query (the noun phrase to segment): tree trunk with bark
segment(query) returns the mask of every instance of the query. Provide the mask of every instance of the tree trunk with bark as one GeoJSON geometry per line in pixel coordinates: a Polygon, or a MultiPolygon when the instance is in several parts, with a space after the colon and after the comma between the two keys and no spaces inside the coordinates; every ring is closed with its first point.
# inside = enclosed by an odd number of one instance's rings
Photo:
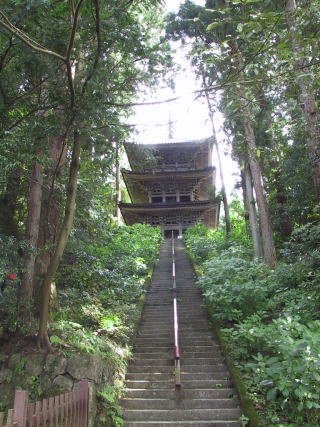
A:
{"type": "Polygon", "coordinates": [[[306,76],[306,66],[307,64],[298,39],[299,30],[297,26],[295,17],[296,9],[296,0],[285,0],[285,12],[288,29],[290,34],[292,47],[295,57],[294,63],[296,75],[296,81],[300,90],[300,101],[306,122],[307,122],[307,131],[309,134],[309,149],[313,172],[313,177],[315,192],[318,201],[320,201],[320,116],[314,92],[310,78],[306,76]]]}
{"type": "Polygon", "coordinates": [[[43,180],[43,166],[37,162],[33,162],[32,171],[30,179],[30,185],[28,205],[28,216],[26,226],[25,238],[30,243],[32,251],[26,259],[20,289],[20,300],[21,314],[25,320],[30,326],[33,316],[34,276],[36,255],[35,251],[37,246],[39,231],[41,207],[42,190],[43,180]]]}
{"type": "MultiPolygon", "coordinates": [[[[277,260],[272,228],[271,223],[271,218],[266,198],[262,177],[261,167],[257,155],[257,147],[251,116],[251,112],[246,100],[246,97],[242,86],[240,85],[236,88],[236,92],[239,98],[244,100],[244,104],[241,112],[244,129],[244,134],[247,145],[248,157],[248,161],[251,173],[259,213],[261,234],[262,236],[264,262],[272,267],[276,265],[277,260]]],[[[237,42],[233,40],[228,43],[231,50],[232,59],[238,74],[242,79],[243,62],[241,53],[238,46],[237,42]]]]}
{"type": "Polygon", "coordinates": [[[43,281],[42,290],[40,312],[40,319],[38,337],[38,344],[40,347],[44,347],[50,350],[52,349],[48,335],[48,326],[49,304],[51,285],[55,278],[56,272],[58,268],[72,227],[75,211],[75,206],[77,190],[77,181],[80,159],[81,141],[81,137],[77,131],[74,131],[74,137],[72,155],[69,178],[67,196],[64,218],[61,227],[56,243],[55,249],[43,281]]]}
{"type": "Polygon", "coordinates": [[[115,182],[116,202],[116,213],[117,225],[121,225],[121,214],[119,206],[119,204],[121,200],[120,179],[120,144],[118,140],[116,143],[116,150],[115,154],[116,158],[115,160],[116,176],[115,182]]]}
{"type": "Polygon", "coordinates": [[[18,239],[21,237],[19,231],[18,223],[16,218],[17,208],[17,203],[19,191],[21,172],[21,168],[15,168],[9,175],[7,179],[6,185],[6,189],[4,193],[0,198],[0,222],[2,231],[5,235],[12,236],[18,239]]]}
{"type": "MultiPolygon", "coordinates": [[[[223,203],[225,215],[226,230],[226,234],[229,234],[232,230],[230,215],[228,201],[225,187],[225,183],[223,169],[220,152],[219,146],[217,142],[216,136],[216,132],[213,117],[213,111],[209,96],[207,91],[205,91],[206,101],[207,101],[208,111],[212,129],[213,137],[213,144],[216,150],[219,170],[221,186],[221,192],[223,203]]],[[[204,88],[208,88],[204,76],[202,76],[203,84],[204,88]]]]}
{"type": "Polygon", "coordinates": [[[266,199],[262,178],[261,168],[256,154],[257,149],[252,125],[248,108],[244,108],[243,113],[243,118],[245,130],[245,135],[249,150],[249,164],[259,212],[261,232],[262,236],[264,261],[272,267],[276,265],[276,254],[271,223],[271,219],[269,210],[266,199]]]}
{"type": "Polygon", "coordinates": [[[243,170],[244,176],[245,192],[246,204],[249,216],[249,221],[251,234],[253,243],[254,253],[254,258],[259,258],[260,260],[263,256],[261,241],[260,231],[258,218],[254,196],[252,183],[252,179],[250,169],[246,164],[243,170]]]}
{"type": "Polygon", "coordinates": [[[51,136],[49,143],[49,157],[51,165],[45,172],[43,184],[42,199],[41,205],[40,224],[37,246],[41,253],[38,256],[36,266],[36,274],[38,278],[35,285],[36,298],[38,299],[41,292],[41,284],[50,262],[52,252],[52,248],[56,241],[60,221],[62,212],[61,208],[62,202],[62,195],[57,183],[64,167],[67,161],[67,153],[65,136],[51,136]]]}

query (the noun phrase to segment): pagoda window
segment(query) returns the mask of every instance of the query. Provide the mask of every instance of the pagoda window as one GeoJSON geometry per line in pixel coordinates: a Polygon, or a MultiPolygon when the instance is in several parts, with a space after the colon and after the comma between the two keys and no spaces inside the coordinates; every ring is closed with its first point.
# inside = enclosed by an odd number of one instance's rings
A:
{"type": "Polygon", "coordinates": [[[165,201],[168,203],[175,203],[177,201],[176,196],[177,195],[168,195],[170,196],[166,196],[165,201]]]}
{"type": "Polygon", "coordinates": [[[190,202],[191,200],[191,195],[180,195],[180,202],[190,202]]]}
{"type": "Polygon", "coordinates": [[[153,215],[155,216],[150,216],[147,221],[150,225],[157,226],[161,225],[161,220],[159,216],[157,216],[153,215]]]}
{"type": "Polygon", "coordinates": [[[166,215],[164,218],[164,224],[167,225],[175,225],[179,223],[179,219],[178,216],[174,215],[166,215]]]}
{"type": "Polygon", "coordinates": [[[152,196],[151,199],[151,203],[162,203],[163,199],[162,196],[152,196]]]}
{"type": "Polygon", "coordinates": [[[166,194],[176,194],[176,189],[174,183],[171,182],[166,184],[164,189],[166,194]]]}
{"type": "Polygon", "coordinates": [[[199,190],[197,186],[193,191],[193,199],[194,201],[198,201],[199,199],[199,190]]]}
{"type": "Polygon", "coordinates": [[[199,213],[195,213],[191,214],[191,213],[189,214],[185,214],[181,216],[181,224],[184,225],[191,225],[197,222],[199,215],[199,213]]]}
{"type": "Polygon", "coordinates": [[[149,191],[150,191],[152,195],[162,194],[162,188],[160,184],[158,183],[153,183],[149,185],[149,191]]]}

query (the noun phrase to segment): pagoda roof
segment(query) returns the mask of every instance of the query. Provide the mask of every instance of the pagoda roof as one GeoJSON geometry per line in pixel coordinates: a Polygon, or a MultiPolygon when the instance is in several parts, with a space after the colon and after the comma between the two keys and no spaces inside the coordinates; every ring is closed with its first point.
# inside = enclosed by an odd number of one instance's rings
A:
{"type": "Polygon", "coordinates": [[[173,213],[177,211],[183,212],[198,211],[202,212],[219,211],[220,203],[219,201],[212,201],[208,200],[206,201],[200,201],[169,203],[138,204],[124,203],[119,203],[120,210],[124,219],[125,223],[130,225],[132,222],[132,215],[153,214],[160,214],[160,215],[172,212],[173,213]]]}
{"type": "Polygon", "coordinates": [[[125,142],[125,145],[129,145],[144,146],[150,148],[154,148],[158,149],[162,147],[166,148],[170,147],[174,148],[178,148],[180,149],[182,145],[190,146],[190,147],[194,146],[194,147],[198,146],[202,144],[207,144],[213,140],[213,136],[210,137],[197,140],[181,141],[174,140],[165,142],[154,143],[150,143],[142,144],[134,142],[125,142]]]}
{"type": "Polygon", "coordinates": [[[159,171],[145,172],[135,171],[131,171],[123,169],[122,174],[130,179],[142,180],[144,181],[163,180],[167,180],[179,178],[192,178],[197,177],[197,178],[210,176],[215,169],[216,168],[212,166],[202,169],[182,170],[159,171]]]}
{"type": "Polygon", "coordinates": [[[209,149],[209,145],[212,141],[212,137],[198,140],[175,142],[177,141],[172,142],[145,144],[130,142],[125,142],[124,145],[130,165],[131,169],[140,171],[154,169],[157,167],[152,165],[152,159],[155,159],[158,155],[162,156],[165,152],[171,152],[172,154],[182,152],[189,153],[192,159],[196,154],[209,149]]]}
{"type": "Polygon", "coordinates": [[[197,209],[202,210],[207,208],[214,207],[220,204],[220,201],[204,200],[206,201],[175,202],[177,203],[152,203],[140,204],[126,203],[120,202],[119,206],[121,210],[128,210],[138,212],[150,212],[164,210],[168,210],[191,209],[197,209]]]}
{"type": "Polygon", "coordinates": [[[197,183],[205,179],[209,179],[214,176],[215,168],[211,166],[203,169],[189,170],[177,170],[158,172],[154,171],[150,172],[146,172],[122,170],[122,175],[128,191],[131,201],[135,202],[142,203],[148,199],[147,183],[158,182],[158,183],[173,182],[180,182],[193,180],[197,183]]]}

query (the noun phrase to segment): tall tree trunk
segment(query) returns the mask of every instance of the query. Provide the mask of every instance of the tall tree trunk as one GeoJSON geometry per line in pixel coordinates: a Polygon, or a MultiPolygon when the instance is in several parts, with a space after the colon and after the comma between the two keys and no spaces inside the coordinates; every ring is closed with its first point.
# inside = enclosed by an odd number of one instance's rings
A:
{"type": "MultiPolygon", "coordinates": [[[[247,103],[243,87],[240,85],[236,88],[236,92],[240,99],[244,99],[244,104],[241,112],[244,129],[245,138],[247,143],[248,155],[248,159],[258,207],[259,213],[263,247],[263,254],[265,262],[272,267],[276,265],[276,254],[270,214],[266,199],[262,177],[261,167],[257,155],[257,146],[252,122],[250,109],[247,103]]],[[[233,40],[228,43],[231,50],[232,59],[234,62],[239,77],[242,77],[243,63],[242,56],[236,41],[233,40]]]]}
{"type": "Polygon", "coordinates": [[[315,193],[318,201],[320,200],[320,116],[315,97],[314,92],[310,78],[305,75],[306,71],[305,66],[307,65],[297,35],[300,33],[295,20],[296,6],[296,0],[285,0],[285,11],[287,24],[291,39],[292,48],[295,58],[295,63],[296,81],[300,90],[300,101],[307,124],[307,130],[309,134],[309,151],[312,164],[315,193]]]}
{"type": "Polygon", "coordinates": [[[7,179],[6,185],[6,189],[4,193],[0,198],[0,223],[2,232],[7,235],[16,237],[18,239],[21,237],[19,231],[18,223],[16,217],[17,207],[17,203],[19,191],[21,172],[21,168],[15,168],[9,175],[7,179]]]}
{"type": "Polygon", "coordinates": [[[240,167],[241,165],[240,170],[241,184],[243,201],[244,209],[244,217],[246,225],[246,228],[248,235],[251,235],[250,229],[249,212],[248,197],[247,193],[245,176],[244,167],[239,160],[240,167]]]}
{"type": "Polygon", "coordinates": [[[245,165],[243,171],[244,175],[245,185],[246,205],[248,210],[249,216],[249,221],[254,251],[254,258],[262,258],[263,254],[261,243],[261,239],[258,218],[254,196],[253,191],[252,183],[252,179],[249,166],[245,165]]]}
{"type": "Polygon", "coordinates": [[[46,170],[43,185],[40,221],[40,226],[37,247],[41,252],[37,259],[36,268],[36,274],[38,278],[35,285],[36,299],[39,299],[41,291],[41,283],[43,283],[43,278],[46,273],[50,260],[52,252],[52,247],[54,246],[57,236],[61,214],[62,195],[57,183],[67,160],[67,150],[64,136],[51,136],[49,143],[49,150],[50,167],[46,170]]]}
{"type": "Polygon", "coordinates": [[[250,112],[246,106],[243,111],[243,118],[245,130],[245,136],[248,144],[249,152],[249,164],[259,212],[261,232],[262,236],[264,261],[272,267],[276,265],[276,254],[271,223],[271,219],[269,210],[266,199],[262,178],[261,168],[256,154],[257,149],[252,124],[251,125],[250,112]]]}
{"type": "Polygon", "coordinates": [[[45,276],[43,281],[42,292],[40,319],[38,337],[38,345],[41,347],[45,347],[50,350],[51,346],[48,334],[48,325],[49,303],[51,284],[54,280],[58,268],[72,227],[75,211],[75,206],[77,190],[77,179],[80,161],[81,137],[79,133],[75,130],[73,145],[72,156],[68,186],[67,197],[64,217],[58,237],[56,242],[56,246],[45,276]]]}
{"type": "MultiPolygon", "coordinates": [[[[213,144],[216,150],[218,162],[220,178],[221,186],[221,191],[224,209],[225,215],[226,230],[226,234],[230,233],[232,229],[228,201],[225,187],[225,183],[223,169],[220,152],[219,146],[217,142],[216,133],[213,116],[213,111],[208,92],[206,90],[205,93],[208,108],[208,112],[211,124],[213,137],[213,144]]],[[[202,77],[204,89],[208,87],[206,83],[204,75],[202,77]]]]}
{"type": "Polygon", "coordinates": [[[36,254],[35,250],[37,246],[39,231],[41,207],[41,203],[43,179],[43,166],[37,162],[33,162],[32,171],[30,179],[30,185],[28,205],[28,216],[26,226],[25,238],[31,244],[32,251],[25,261],[24,272],[22,276],[22,280],[20,290],[20,301],[21,313],[25,320],[30,325],[33,315],[33,311],[32,302],[34,294],[34,278],[36,254]]]}
{"type": "Polygon", "coordinates": [[[115,154],[116,158],[115,160],[116,176],[115,182],[116,202],[116,213],[117,225],[121,225],[121,214],[119,206],[119,204],[121,200],[120,179],[120,144],[118,140],[116,143],[116,150],[115,154]]]}
{"type": "Polygon", "coordinates": [[[293,226],[288,213],[288,202],[285,189],[281,181],[281,177],[279,165],[271,165],[276,171],[274,175],[274,179],[276,191],[276,199],[278,211],[280,227],[280,232],[281,236],[284,241],[292,234],[293,226]]]}

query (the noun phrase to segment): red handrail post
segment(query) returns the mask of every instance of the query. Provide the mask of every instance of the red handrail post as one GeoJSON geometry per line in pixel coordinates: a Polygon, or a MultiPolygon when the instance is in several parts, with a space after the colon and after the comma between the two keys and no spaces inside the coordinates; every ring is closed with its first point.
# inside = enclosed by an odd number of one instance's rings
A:
{"type": "Polygon", "coordinates": [[[174,339],[174,353],[175,375],[175,383],[176,387],[181,387],[181,376],[180,359],[179,336],[178,308],[177,306],[176,283],[175,255],[174,235],[172,230],[172,272],[173,286],[172,288],[174,293],[173,302],[173,317],[174,339]]]}

